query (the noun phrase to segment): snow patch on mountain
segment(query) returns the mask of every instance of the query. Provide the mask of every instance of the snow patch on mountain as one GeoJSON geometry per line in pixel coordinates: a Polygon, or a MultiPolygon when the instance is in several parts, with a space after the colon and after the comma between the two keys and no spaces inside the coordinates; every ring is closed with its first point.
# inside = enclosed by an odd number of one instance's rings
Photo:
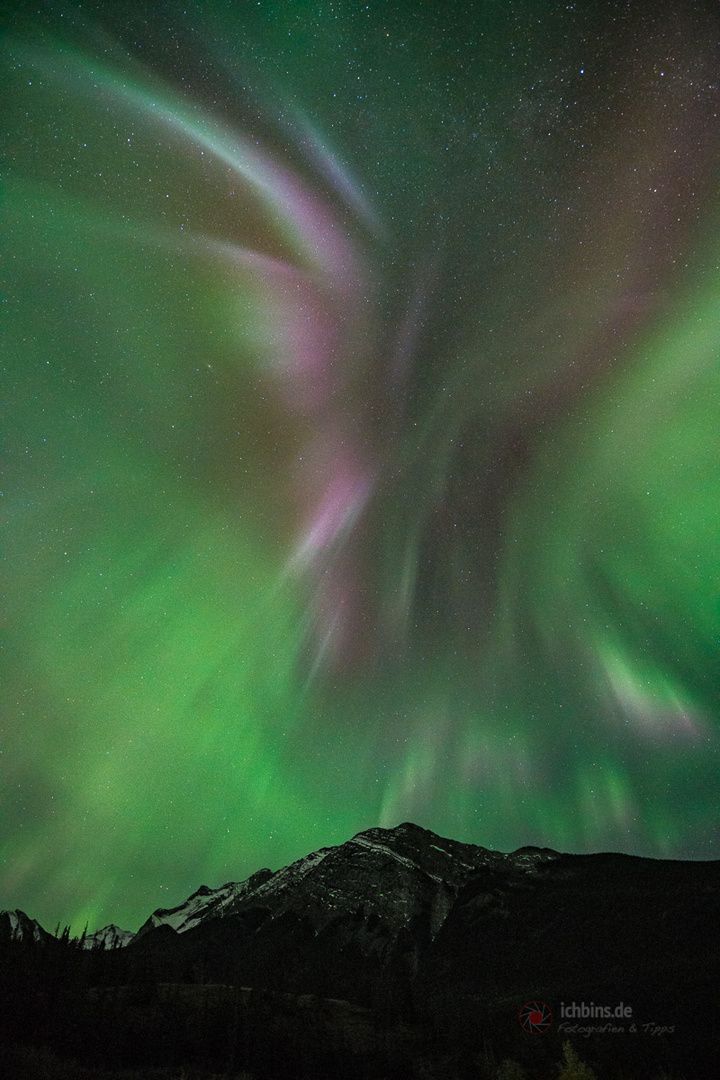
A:
{"type": "Polygon", "coordinates": [[[36,920],[30,918],[20,909],[0,911],[0,928],[4,921],[6,935],[12,940],[27,940],[31,939],[37,942],[45,941],[50,936],[40,925],[36,920]]]}
{"type": "Polygon", "coordinates": [[[413,860],[400,854],[387,845],[370,839],[366,835],[362,833],[351,839],[348,843],[374,852],[390,858],[409,869],[422,874],[430,878],[440,884],[443,880],[440,876],[433,874],[413,860]]]}
{"type": "Polygon", "coordinates": [[[297,885],[317,868],[322,861],[335,849],[329,848],[323,848],[303,858],[276,872],[254,890],[253,897],[268,897],[283,889],[297,885]]]}
{"type": "Polygon", "coordinates": [[[111,949],[124,947],[136,936],[135,932],[120,929],[115,924],[111,924],[86,936],[82,941],[82,947],[87,950],[96,948],[111,949]]]}
{"type": "Polygon", "coordinates": [[[559,858],[559,853],[549,848],[541,848],[526,846],[506,855],[505,858],[512,863],[515,868],[530,872],[538,870],[540,866],[553,861],[559,858]]]}
{"type": "Polygon", "coordinates": [[[185,901],[172,909],[157,909],[140,929],[137,936],[142,936],[150,930],[160,926],[168,926],[180,934],[209,919],[219,918],[229,913],[236,904],[272,876],[271,870],[265,869],[255,873],[248,879],[242,882],[229,882],[215,890],[203,885],[185,901]]]}
{"type": "Polygon", "coordinates": [[[23,917],[23,913],[19,911],[8,912],[10,917],[13,937],[19,939],[24,939],[29,936],[32,936],[33,940],[40,942],[46,936],[44,930],[36,920],[23,917]]]}

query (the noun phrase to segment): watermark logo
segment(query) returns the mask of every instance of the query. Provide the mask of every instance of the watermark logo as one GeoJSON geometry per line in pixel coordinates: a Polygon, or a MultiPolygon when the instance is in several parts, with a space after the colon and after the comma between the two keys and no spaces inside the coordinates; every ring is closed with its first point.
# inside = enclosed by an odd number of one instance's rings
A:
{"type": "MultiPolygon", "coordinates": [[[[588,1037],[592,1035],[647,1035],[657,1038],[674,1034],[676,1025],[642,1022],[633,1017],[633,1007],[622,1002],[614,1005],[603,1005],[592,1002],[563,1002],[559,1004],[557,1032],[588,1037]],[[600,1023],[583,1024],[578,1021],[605,1021],[600,1023]]],[[[546,1003],[537,999],[526,1001],[519,1013],[519,1022],[524,1031],[531,1034],[545,1033],[553,1023],[553,1013],[546,1003]]]]}
{"type": "Polygon", "coordinates": [[[553,1018],[551,1010],[544,1002],[535,1000],[524,1003],[519,1014],[519,1020],[521,1025],[526,1032],[535,1034],[544,1032],[551,1026],[553,1018]]]}
{"type": "Polygon", "coordinates": [[[593,1002],[588,1003],[582,1002],[574,1002],[566,1003],[561,1001],[560,1014],[563,1019],[574,1018],[602,1018],[627,1019],[632,1017],[632,1007],[621,1002],[615,1006],[605,1005],[597,1005],[593,1002]]]}

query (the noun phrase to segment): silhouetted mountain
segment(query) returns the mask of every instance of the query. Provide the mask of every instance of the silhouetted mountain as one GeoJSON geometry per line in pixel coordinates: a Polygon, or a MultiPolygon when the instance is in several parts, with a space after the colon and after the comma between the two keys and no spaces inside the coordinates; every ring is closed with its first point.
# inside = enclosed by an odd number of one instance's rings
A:
{"type": "Polygon", "coordinates": [[[52,936],[40,926],[36,920],[29,918],[24,912],[17,910],[5,910],[0,912],[0,939],[4,938],[18,940],[26,940],[31,939],[37,942],[43,942],[52,936]]]}
{"type": "Polygon", "coordinates": [[[230,882],[214,890],[203,885],[183,903],[171,909],[157,909],[140,928],[137,933],[137,938],[160,926],[170,926],[180,934],[209,919],[221,917],[232,911],[233,905],[251,893],[273,875],[272,870],[264,869],[257,872],[244,882],[236,883],[230,882]]]}
{"type": "MultiPolygon", "coordinates": [[[[713,1013],[720,965],[715,939],[720,911],[720,863],[653,860],[619,854],[570,855],[528,846],[508,855],[442,838],[409,822],[392,829],[368,829],[340,846],[322,849],[278,871],[262,870],[244,882],[200,889],[176,908],[156,910],[130,941],[114,927],[88,936],[85,943],[121,947],[67,952],[67,974],[78,988],[73,1000],[96,1032],[113,1015],[113,1033],[102,1046],[118,1062],[130,1061],[139,1045],[148,1060],[166,1061],[158,1050],[235,1061],[242,1042],[253,1068],[269,1075],[311,1075],[313,1068],[331,1068],[321,1045],[308,1043],[308,1026],[323,1032],[322,1043],[334,1062],[344,1059],[344,1075],[370,1075],[380,1059],[386,1075],[492,1076],[493,1060],[505,1056],[521,1061],[531,1077],[552,1067],[564,1038],[574,1039],[601,1076],[614,1076],[621,1063],[630,1075],[644,1076],[664,1066],[690,1078],[713,1076],[720,1049],[713,1013]],[[181,1015],[197,1034],[172,1037],[181,1015]],[[153,1025],[141,1025],[139,1002],[144,1001],[153,1025]],[[598,1006],[621,1013],[602,1017],[598,1006]],[[227,1025],[236,1031],[233,1051],[227,1025]]],[[[2,915],[6,945],[41,947],[44,931],[20,912],[2,915]]],[[[79,1043],[64,1033],[65,1050],[87,1045],[87,1026],[79,1043]]]]}
{"type": "Polygon", "coordinates": [[[86,949],[93,949],[97,948],[106,949],[113,949],[125,946],[136,937],[135,933],[121,929],[114,924],[110,924],[102,929],[86,935],[82,943],[82,947],[86,949]]]}

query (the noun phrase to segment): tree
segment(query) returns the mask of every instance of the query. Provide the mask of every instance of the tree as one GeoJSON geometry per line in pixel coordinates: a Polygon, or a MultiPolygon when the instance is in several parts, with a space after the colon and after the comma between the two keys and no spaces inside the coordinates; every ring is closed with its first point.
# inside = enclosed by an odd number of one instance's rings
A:
{"type": "Polygon", "coordinates": [[[597,1080],[596,1074],[591,1068],[581,1061],[573,1047],[568,1041],[563,1044],[563,1051],[564,1061],[561,1063],[558,1080],[597,1080]]]}
{"type": "Polygon", "coordinates": [[[495,1074],[495,1080],[526,1080],[526,1073],[519,1063],[510,1059],[506,1059],[502,1061],[495,1074]]]}

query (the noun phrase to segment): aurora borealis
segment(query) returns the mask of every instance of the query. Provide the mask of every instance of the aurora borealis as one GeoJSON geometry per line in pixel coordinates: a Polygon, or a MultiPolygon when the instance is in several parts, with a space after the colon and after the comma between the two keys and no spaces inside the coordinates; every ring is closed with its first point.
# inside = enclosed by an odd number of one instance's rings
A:
{"type": "Polygon", "coordinates": [[[503,850],[533,843],[571,851],[617,850],[661,857],[718,858],[719,407],[718,12],[701,3],[507,1],[470,3],[234,2],[18,6],[3,28],[3,333],[5,417],[5,687],[0,750],[0,907],[20,907],[45,924],[137,926],[155,906],[176,904],[201,884],[238,880],[374,826],[411,820],[446,836],[503,850]]]}

